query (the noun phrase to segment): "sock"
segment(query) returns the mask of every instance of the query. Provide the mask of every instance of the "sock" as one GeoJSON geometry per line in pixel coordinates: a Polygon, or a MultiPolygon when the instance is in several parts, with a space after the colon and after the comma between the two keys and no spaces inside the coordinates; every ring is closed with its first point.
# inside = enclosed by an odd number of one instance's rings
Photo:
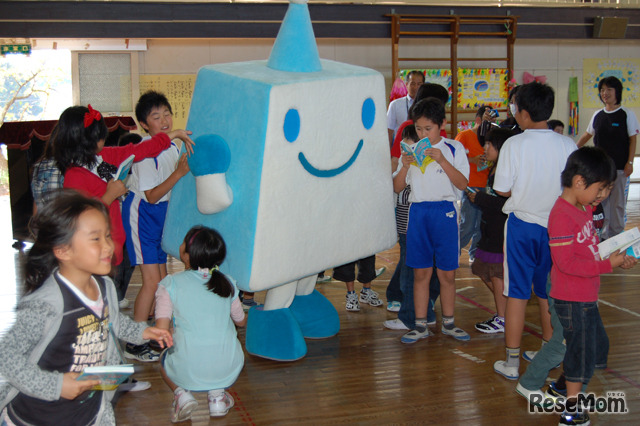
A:
{"type": "Polygon", "coordinates": [[[496,315],[497,320],[503,325],[504,325],[505,321],[504,317],[502,317],[498,315],[496,315]]]}
{"type": "Polygon", "coordinates": [[[555,388],[559,390],[566,390],[566,382],[564,372],[557,380],[555,383],[555,388]]]}
{"type": "Polygon", "coordinates": [[[549,342],[547,341],[546,341],[543,339],[541,343],[541,349],[549,342]]]}
{"type": "Polygon", "coordinates": [[[454,320],[454,316],[448,316],[442,315],[443,325],[444,328],[448,330],[453,330],[451,329],[455,328],[454,320]]]}
{"type": "Polygon", "coordinates": [[[214,399],[220,397],[224,394],[224,389],[214,389],[207,392],[210,398],[214,399]]]}
{"type": "Polygon", "coordinates": [[[366,293],[370,291],[372,289],[369,287],[362,287],[362,288],[361,292],[366,293]]]}
{"type": "Polygon", "coordinates": [[[519,362],[520,348],[508,348],[507,346],[506,350],[507,358],[506,363],[507,361],[507,367],[519,367],[519,362]]]}
{"type": "Polygon", "coordinates": [[[416,330],[422,333],[422,332],[426,331],[427,327],[427,319],[425,318],[416,318],[415,322],[415,326],[416,330]]]}

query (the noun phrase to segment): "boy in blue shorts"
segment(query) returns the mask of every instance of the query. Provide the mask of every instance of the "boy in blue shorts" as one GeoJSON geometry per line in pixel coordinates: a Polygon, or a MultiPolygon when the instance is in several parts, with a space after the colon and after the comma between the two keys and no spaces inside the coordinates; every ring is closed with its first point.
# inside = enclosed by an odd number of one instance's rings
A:
{"type": "Polygon", "coordinates": [[[498,160],[493,188],[498,194],[509,198],[502,209],[508,216],[505,228],[504,276],[504,294],[507,298],[505,325],[506,361],[497,361],[494,365],[494,371],[511,380],[518,380],[520,347],[525,317],[525,308],[533,290],[538,298],[543,339],[546,343],[553,336],[547,299],[546,284],[551,265],[547,227],[550,210],[561,192],[560,175],[565,166],[567,158],[577,148],[571,138],[563,136],[548,129],[547,122],[553,110],[554,94],[552,87],[535,82],[520,86],[515,96],[515,102],[510,104],[511,112],[524,132],[508,139],[503,146],[498,160]]]}
{"type": "MultiPolygon", "coordinates": [[[[161,247],[162,234],[170,192],[173,187],[189,170],[186,153],[180,156],[180,147],[173,142],[171,146],[155,158],[150,158],[134,164],[128,181],[129,193],[122,205],[123,222],[127,236],[126,245],[132,265],[139,265],[142,276],[142,286],[136,298],[134,306],[134,320],[138,322],[145,321],[153,314],[154,299],[158,284],[167,274],[167,256],[161,247]]],[[[153,91],[148,91],[141,96],[136,106],[136,117],[143,129],[147,131],[151,137],[161,132],[170,132],[173,126],[171,105],[163,94],[153,91]]],[[[125,351],[125,357],[146,362],[157,361],[160,355],[146,345],[134,346],[128,344],[125,351]]]]}
{"type": "Polygon", "coordinates": [[[590,381],[595,368],[606,368],[609,341],[598,310],[598,297],[601,273],[611,273],[614,267],[630,268],[637,263],[637,259],[615,251],[607,259],[602,259],[598,250],[599,240],[593,224],[592,204],[601,196],[616,179],[616,167],[612,159],[601,149],[593,147],[584,147],[570,155],[562,175],[563,192],[554,205],[549,218],[549,229],[550,247],[553,260],[550,295],[553,299],[555,311],[561,324],[566,345],[566,351],[563,364],[566,383],[567,402],[565,411],[561,416],[559,424],[564,425],[589,424],[589,416],[584,407],[577,406],[579,391],[590,381]]]}
{"type": "Polygon", "coordinates": [[[420,139],[428,138],[432,147],[425,150],[426,154],[434,160],[426,166],[424,173],[412,163],[413,156],[403,155],[393,179],[394,190],[397,194],[409,184],[412,189],[409,199],[411,203],[407,233],[406,265],[414,269],[414,291],[415,327],[401,338],[402,343],[414,343],[429,336],[430,332],[427,326],[427,310],[429,299],[429,283],[433,271],[434,257],[438,266],[437,273],[441,285],[442,333],[460,340],[469,340],[469,335],[454,324],[455,290],[455,273],[458,267],[459,250],[459,239],[458,216],[456,205],[468,183],[469,165],[464,148],[460,142],[443,138],[440,134],[440,129],[446,124],[444,104],[436,98],[425,98],[412,107],[411,116],[420,139]]]}

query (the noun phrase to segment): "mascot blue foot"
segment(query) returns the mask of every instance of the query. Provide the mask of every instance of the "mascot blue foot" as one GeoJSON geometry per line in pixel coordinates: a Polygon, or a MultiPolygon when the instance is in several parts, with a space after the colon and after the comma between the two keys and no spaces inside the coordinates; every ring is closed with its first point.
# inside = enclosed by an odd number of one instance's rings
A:
{"type": "Polygon", "coordinates": [[[262,307],[254,307],[249,311],[245,347],[250,354],[264,358],[280,361],[294,361],[300,359],[306,355],[307,347],[300,327],[296,319],[288,308],[265,311],[262,307]]]}
{"type": "Polygon", "coordinates": [[[339,316],[337,311],[327,298],[315,289],[311,294],[303,296],[295,296],[295,297],[289,309],[297,321],[304,337],[311,339],[319,339],[331,337],[337,334],[340,328],[339,316]]]}

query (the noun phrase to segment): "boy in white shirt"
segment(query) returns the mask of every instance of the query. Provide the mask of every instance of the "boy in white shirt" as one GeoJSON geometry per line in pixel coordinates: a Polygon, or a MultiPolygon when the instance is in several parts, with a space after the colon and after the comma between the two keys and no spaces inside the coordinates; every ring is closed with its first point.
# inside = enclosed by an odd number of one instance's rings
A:
{"type": "MultiPolygon", "coordinates": [[[[161,247],[162,234],[170,192],[173,187],[189,170],[186,153],[180,156],[180,147],[173,142],[171,146],[155,158],[149,158],[134,164],[128,183],[130,191],[122,206],[123,222],[127,236],[126,243],[130,259],[132,265],[139,265],[142,275],[142,286],[136,298],[134,306],[134,320],[138,322],[145,321],[153,314],[154,299],[158,284],[167,274],[167,256],[161,247]]],[[[170,132],[173,126],[171,105],[163,94],[153,91],[148,91],[141,96],[136,106],[136,117],[141,125],[151,137],[160,132],[170,132]]],[[[156,361],[159,357],[158,353],[146,347],[127,345],[125,352],[125,357],[147,362],[156,361]]]]}
{"type": "MultiPolygon", "coordinates": [[[[512,113],[523,132],[508,139],[502,147],[496,168],[493,188],[496,193],[509,198],[502,209],[508,217],[505,227],[504,278],[504,295],[508,297],[505,318],[505,337],[507,360],[494,363],[494,371],[511,380],[516,380],[519,376],[520,346],[524,324],[526,306],[533,290],[538,297],[543,340],[548,342],[552,335],[546,288],[547,277],[551,267],[551,259],[547,227],[550,211],[561,192],[561,173],[570,154],[577,149],[573,140],[548,129],[547,122],[552,113],[554,105],[554,93],[552,87],[535,82],[520,86],[515,96],[512,113]]],[[[528,351],[524,355],[530,360],[536,353],[528,351]]]]}
{"type": "Polygon", "coordinates": [[[427,165],[423,174],[419,167],[412,165],[413,157],[404,155],[394,176],[394,191],[399,192],[410,183],[412,190],[409,200],[411,204],[407,232],[407,245],[406,264],[414,269],[414,283],[415,327],[403,336],[401,342],[411,344],[428,337],[431,333],[427,327],[427,310],[429,298],[429,282],[433,271],[434,255],[437,266],[437,274],[441,284],[441,299],[443,323],[442,332],[459,340],[470,340],[469,334],[454,325],[455,287],[455,273],[459,265],[459,236],[457,202],[468,183],[469,165],[464,147],[460,142],[440,137],[440,129],[446,125],[445,108],[441,101],[435,98],[427,98],[415,104],[410,115],[420,139],[429,138],[432,148],[424,150],[434,161],[427,165]]]}

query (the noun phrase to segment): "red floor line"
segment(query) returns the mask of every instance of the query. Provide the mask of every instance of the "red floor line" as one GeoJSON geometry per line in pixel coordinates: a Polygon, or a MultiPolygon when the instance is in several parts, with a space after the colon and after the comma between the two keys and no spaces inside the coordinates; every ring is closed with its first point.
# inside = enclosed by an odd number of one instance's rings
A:
{"type": "Polygon", "coordinates": [[[632,379],[626,376],[625,376],[616,370],[612,369],[608,367],[603,370],[605,371],[620,379],[637,388],[640,389],[640,384],[636,382],[632,379]]]}
{"type": "MultiPolygon", "coordinates": [[[[636,382],[632,379],[624,375],[617,371],[608,367],[603,370],[619,379],[624,381],[633,386],[640,389],[640,384],[636,382]]],[[[492,314],[496,314],[491,309],[461,294],[456,295],[463,300],[492,314]]],[[[537,337],[542,338],[542,334],[526,326],[524,330],[537,337]]]]}
{"type": "Polygon", "coordinates": [[[229,392],[233,397],[235,401],[235,409],[240,412],[240,415],[245,423],[255,426],[255,424],[251,416],[239,396],[235,391],[230,389],[229,392]]]}

